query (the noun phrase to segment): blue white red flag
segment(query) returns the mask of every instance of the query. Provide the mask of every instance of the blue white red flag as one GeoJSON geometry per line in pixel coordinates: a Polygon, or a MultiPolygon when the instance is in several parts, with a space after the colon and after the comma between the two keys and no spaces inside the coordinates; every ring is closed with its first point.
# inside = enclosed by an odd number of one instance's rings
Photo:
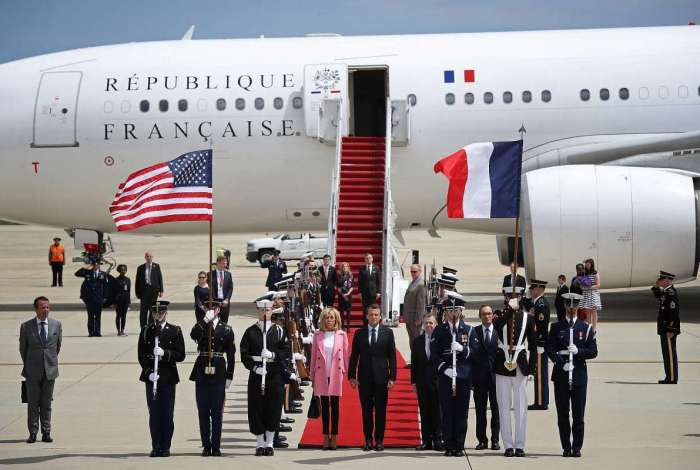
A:
{"type": "Polygon", "coordinates": [[[137,171],[129,175],[125,182],[120,184],[109,210],[119,231],[131,230],[144,225],[178,221],[203,221],[212,220],[212,149],[189,152],[171,161],[157,164],[137,171]]]}
{"type": "Polygon", "coordinates": [[[440,160],[434,166],[434,173],[443,173],[449,181],[447,200],[447,210],[448,218],[517,218],[519,215],[523,141],[519,140],[510,142],[491,142],[471,144],[440,160]]]}

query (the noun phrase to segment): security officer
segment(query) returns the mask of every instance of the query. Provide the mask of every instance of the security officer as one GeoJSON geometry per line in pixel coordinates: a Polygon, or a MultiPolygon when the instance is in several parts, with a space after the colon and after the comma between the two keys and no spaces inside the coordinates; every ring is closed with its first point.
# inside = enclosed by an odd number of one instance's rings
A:
{"type": "Polygon", "coordinates": [[[87,327],[89,337],[101,337],[101,316],[103,304],[106,296],[106,287],[107,279],[105,273],[100,271],[98,261],[94,258],[89,258],[90,268],[81,268],[75,272],[75,276],[84,278],[80,291],[80,297],[85,304],[87,311],[87,327]]]}
{"type": "Polygon", "coordinates": [[[547,282],[531,279],[531,306],[529,312],[534,318],[537,349],[537,356],[535,360],[534,389],[534,404],[529,406],[527,410],[547,410],[549,402],[549,385],[548,380],[549,376],[548,365],[548,361],[546,353],[547,336],[549,331],[550,317],[550,308],[544,294],[547,282]]]}
{"type": "Polygon", "coordinates": [[[228,390],[232,382],[235,364],[235,339],[233,329],[219,318],[219,304],[213,306],[207,312],[203,319],[196,323],[191,330],[190,337],[197,342],[197,349],[199,353],[196,359],[189,379],[195,382],[195,391],[199,420],[200,435],[203,449],[201,456],[221,456],[220,446],[222,427],[222,416],[226,390],[228,390]]]}
{"type": "Polygon", "coordinates": [[[431,345],[431,355],[436,358],[438,381],[438,392],[442,414],[442,430],[445,447],[445,456],[463,457],[467,428],[467,421],[471,387],[471,362],[470,353],[474,346],[473,328],[461,319],[462,306],[451,306],[445,308],[445,322],[437,327],[434,331],[434,340],[431,345]]]}
{"type": "Polygon", "coordinates": [[[596,358],[598,351],[594,332],[588,323],[577,318],[578,305],[583,296],[575,292],[571,292],[563,295],[567,301],[567,316],[553,325],[548,335],[547,348],[548,354],[554,364],[552,378],[554,385],[555,401],[557,410],[559,434],[564,457],[581,457],[581,449],[583,445],[584,431],[584,420],[587,386],[587,373],[586,360],[596,358]],[[568,421],[571,410],[572,424],[568,421]],[[570,440],[573,433],[573,442],[570,440]]]}
{"type": "Polygon", "coordinates": [[[145,382],[146,388],[146,397],[149,414],[149,425],[152,443],[152,450],[149,457],[169,457],[172,438],[174,430],[174,410],[176,385],[179,381],[176,363],[185,360],[185,348],[183,335],[180,327],[166,322],[168,301],[158,301],[151,309],[151,314],[154,321],[144,326],[141,331],[138,343],[138,359],[142,369],[140,381],[145,382]],[[154,370],[156,356],[158,360],[158,369],[154,370]]]}
{"type": "Polygon", "coordinates": [[[676,344],[677,336],[681,333],[680,327],[678,293],[673,284],[676,275],[664,271],[660,271],[660,276],[652,290],[658,301],[657,333],[660,337],[661,349],[663,358],[665,374],[665,379],[657,381],[660,384],[677,384],[678,380],[678,365],[676,344]]]}

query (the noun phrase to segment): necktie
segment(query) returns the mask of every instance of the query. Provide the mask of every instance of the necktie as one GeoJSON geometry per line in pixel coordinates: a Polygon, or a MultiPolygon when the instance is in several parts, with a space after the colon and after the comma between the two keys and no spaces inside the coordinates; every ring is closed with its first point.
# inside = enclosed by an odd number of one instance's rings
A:
{"type": "Polygon", "coordinates": [[[490,329],[486,329],[486,344],[490,344],[491,342],[491,336],[490,329]]]}
{"type": "Polygon", "coordinates": [[[46,343],[47,339],[47,336],[45,328],[46,323],[47,322],[43,321],[41,322],[40,323],[41,327],[40,328],[40,335],[42,342],[42,343],[46,343]]]}
{"type": "Polygon", "coordinates": [[[371,334],[371,338],[370,343],[372,346],[376,344],[376,329],[374,328],[372,328],[371,334]]]}
{"type": "Polygon", "coordinates": [[[574,325],[573,319],[569,319],[569,327],[572,328],[573,328],[573,323],[574,325]]]}

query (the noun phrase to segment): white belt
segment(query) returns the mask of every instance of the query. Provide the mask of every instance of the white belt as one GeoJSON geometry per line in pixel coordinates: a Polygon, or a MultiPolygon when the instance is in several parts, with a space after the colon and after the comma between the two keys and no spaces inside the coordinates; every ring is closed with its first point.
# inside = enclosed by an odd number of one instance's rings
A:
{"type": "MultiPolygon", "coordinates": [[[[221,358],[225,357],[225,353],[221,352],[212,352],[211,355],[213,357],[221,357],[221,358]]],[[[199,355],[201,357],[208,357],[210,353],[206,352],[200,352],[199,355]]]]}

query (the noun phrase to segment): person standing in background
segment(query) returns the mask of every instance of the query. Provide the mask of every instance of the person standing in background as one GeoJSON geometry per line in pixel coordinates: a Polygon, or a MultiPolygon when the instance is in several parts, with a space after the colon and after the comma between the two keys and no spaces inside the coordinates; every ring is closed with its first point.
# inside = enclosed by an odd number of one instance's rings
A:
{"type": "Polygon", "coordinates": [[[153,256],[151,252],[146,252],[144,256],[146,262],[138,267],[135,282],[135,295],[140,301],[140,324],[141,328],[151,321],[150,314],[151,307],[155,304],[158,298],[162,297],[164,291],[164,287],[162,273],[159,265],[153,261],[153,256]]]}
{"type": "Polygon", "coordinates": [[[665,373],[665,379],[657,381],[660,384],[677,384],[678,380],[677,337],[681,332],[680,325],[678,294],[673,284],[676,275],[661,270],[659,277],[652,291],[658,302],[657,333],[660,337],[661,347],[665,373]]]}
{"type": "Polygon", "coordinates": [[[565,317],[566,313],[565,300],[563,295],[569,293],[569,288],[566,284],[566,277],[563,273],[558,276],[558,284],[556,293],[555,298],[555,305],[557,316],[557,320],[560,321],[565,317]]]}
{"type": "Polygon", "coordinates": [[[212,280],[211,285],[214,300],[219,302],[220,307],[219,320],[225,323],[228,323],[230,303],[233,291],[233,285],[232,274],[226,268],[227,260],[225,256],[219,255],[216,260],[216,269],[211,271],[212,280]]]}
{"type": "Polygon", "coordinates": [[[426,312],[427,296],[425,285],[421,273],[421,267],[417,264],[412,264],[410,270],[412,280],[406,291],[404,299],[404,319],[409,338],[409,342],[413,341],[420,333],[423,316],[426,312]]]}
{"type": "Polygon", "coordinates": [[[127,270],[127,266],[123,264],[117,265],[117,271],[120,275],[115,280],[116,285],[115,300],[116,320],[117,336],[128,336],[125,331],[126,315],[129,309],[130,303],[130,298],[131,280],[126,276],[127,270]]]}
{"type": "Polygon", "coordinates": [[[104,273],[100,271],[98,262],[91,258],[89,268],[84,267],[76,271],[75,276],[80,277],[84,279],[80,290],[80,297],[85,304],[87,311],[87,326],[89,337],[101,337],[101,315],[106,293],[106,278],[104,273]]]}
{"type": "Polygon", "coordinates": [[[206,313],[210,309],[208,308],[209,294],[209,287],[207,279],[207,273],[201,270],[198,274],[198,283],[194,288],[194,302],[196,322],[198,323],[202,321],[206,313]]]}
{"type": "Polygon", "coordinates": [[[354,288],[354,282],[349,263],[343,262],[341,268],[341,273],[338,281],[339,305],[339,310],[341,314],[343,323],[343,328],[349,331],[350,327],[350,321],[352,306],[352,295],[354,288]]]}
{"type": "Polygon", "coordinates": [[[55,237],[53,240],[54,243],[50,245],[49,249],[48,258],[52,271],[52,283],[51,287],[57,287],[55,286],[63,287],[62,274],[65,263],[65,250],[60,237],[55,237]]]}
{"type": "Polygon", "coordinates": [[[583,298],[581,302],[581,307],[585,312],[585,316],[592,327],[595,334],[597,335],[598,313],[602,308],[601,300],[599,291],[601,284],[600,275],[596,270],[594,260],[590,258],[584,261],[584,269],[586,282],[582,283],[583,291],[583,298]]]}
{"type": "Polygon", "coordinates": [[[335,266],[330,265],[331,256],[327,254],[323,256],[322,266],[319,268],[321,291],[321,298],[322,302],[325,307],[333,307],[335,296],[336,286],[338,282],[338,278],[335,266]]]}

